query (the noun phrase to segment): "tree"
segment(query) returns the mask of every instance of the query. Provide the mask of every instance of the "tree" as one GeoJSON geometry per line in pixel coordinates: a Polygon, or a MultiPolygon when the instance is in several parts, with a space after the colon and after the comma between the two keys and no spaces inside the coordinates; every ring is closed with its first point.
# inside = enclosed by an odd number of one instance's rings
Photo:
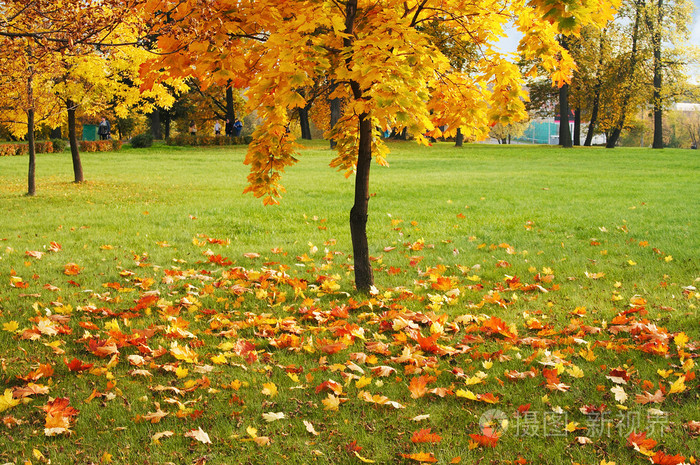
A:
{"type": "Polygon", "coordinates": [[[680,63],[677,57],[672,58],[673,50],[668,53],[664,50],[664,42],[675,45],[686,41],[689,35],[688,26],[691,22],[692,2],[685,0],[655,0],[649,2],[645,9],[645,22],[652,55],[653,82],[652,99],[654,127],[654,134],[652,147],[656,149],[663,148],[663,125],[664,97],[663,80],[664,70],[670,71],[670,68],[678,67],[680,63]]]}
{"type": "Polygon", "coordinates": [[[148,24],[162,24],[157,43],[164,55],[154,60],[150,70],[167,69],[172,76],[192,76],[214,83],[229,78],[238,88],[247,88],[248,110],[257,112],[262,122],[253,135],[245,161],[251,168],[246,191],[264,199],[263,204],[275,204],[284,190],[279,181],[285,168],[296,162],[294,137],[288,132],[289,110],[303,108],[308,102],[301,92],[319,79],[337,85],[330,97],[346,101],[340,119],[325,135],[336,141],[337,155],[329,165],[355,178],[355,193],[350,218],[356,289],[367,293],[374,283],[367,236],[370,160],[386,165],[387,150],[376,128],[389,126],[410,131],[418,143],[426,143],[426,136],[440,137],[443,133],[438,127],[446,126],[445,134],[452,136],[459,127],[467,138],[486,138],[491,124],[517,122],[525,117],[523,77],[507,56],[495,50],[494,44],[503,33],[502,25],[513,20],[524,35],[520,45],[520,54],[532,60],[536,55],[557,84],[566,82],[574,63],[554,38],[558,33],[577,33],[583,23],[609,20],[614,10],[609,2],[586,0],[576,2],[547,0],[517,1],[505,6],[505,2],[484,3],[476,0],[368,1],[364,0],[328,1],[205,1],[147,0],[145,10],[148,24]],[[450,37],[473,43],[478,50],[477,58],[467,70],[455,69],[424,26],[438,21],[450,37]]]}

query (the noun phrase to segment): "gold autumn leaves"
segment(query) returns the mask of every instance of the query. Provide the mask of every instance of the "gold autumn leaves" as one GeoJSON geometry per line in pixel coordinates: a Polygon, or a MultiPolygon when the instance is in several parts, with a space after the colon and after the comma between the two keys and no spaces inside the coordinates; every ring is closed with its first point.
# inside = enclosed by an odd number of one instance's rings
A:
{"type": "MultiPolygon", "coordinates": [[[[583,395],[591,386],[620,411],[637,408],[662,409],[669,398],[679,399],[698,386],[694,369],[699,344],[683,332],[671,332],[649,319],[648,301],[635,295],[624,306],[613,300],[619,311],[609,322],[594,319],[590,310],[579,306],[569,312],[568,321],[550,321],[546,312],[527,309],[519,316],[510,313],[518,301],[538,303],[538,297],[559,292],[555,269],[530,269],[531,279],[506,274],[496,283],[483,278],[485,266],[506,271],[513,266],[500,258],[476,267],[427,266],[418,253],[432,246],[421,240],[404,244],[406,268],[380,266],[388,275],[401,273],[414,276],[413,286],[376,290],[363,301],[344,292],[342,254],[329,251],[319,260],[312,250],[296,258],[306,273],[294,274],[290,265],[263,261],[258,252],[227,258],[224,249],[230,242],[201,236],[192,242],[203,249],[201,261],[189,267],[151,265],[146,254],[134,255],[132,269],[119,269],[119,282],[105,282],[100,292],[90,291],[88,302],[26,296],[35,308],[24,318],[3,323],[2,328],[19,340],[45,347],[46,359],[21,372],[0,397],[0,412],[7,427],[21,427],[26,420],[13,414],[22,403],[41,403],[46,436],[69,434],[80,420],[80,403],[109,402],[125,395],[119,386],[127,379],[141,385],[149,408],[133,415],[133,421],[173,427],[180,420],[189,426],[179,433],[167,428],[150,436],[155,444],[177,434],[207,445],[218,439],[198,423],[205,416],[207,398],[228,397],[231,413],[246,426],[237,439],[263,445],[284,439],[264,432],[266,423],[302,421],[304,430],[313,437],[325,434],[318,421],[272,407],[294,393],[303,391],[311,404],[330,415],[344,409],[384,409],[388,412],[419,411],[413,421],[431,422],[424,406],[449,399],[485,410],[496,406],[506,410],[516,402],[507,386],[522,383],[543,397],[547,406],[583,395]],[[632,350],[643,353],[661,368],[651,377],[624,362],[608,367],[600,361],[632,350]],[[56,387],[57,378],[85,377],[95,381],[93,392],[65,394],[56,387]],[[249,404],[270,405],[254,418],[246,415],[249,404]],[[304,361],[288,362],[285,354],[302,354],[304,361]]],[[[676,456],[667,454],[637,431],[629,446],[659,463],[674,463],[676,456]]],[[[440,431],[430,424],[414,429],[409,441],[418,448],[441,442],[440,431]]],[[[472,448],[499,446],[501,430],[466,431],[472,448]]],[[[70,286],[78,288],[89,266],[68,261],[62,269],[70,286]]],[[[566,433],[576,434],[580,445],[591,441],[577,421],[566,424],[566,433]]],[[[518,256],[513,247],[501,244],[477,248],[507,253],[511,262],[518,256]]],[[[431,452],[403,453],[405,459],[427,462],[437,461],[431,452]]],[[[60,291],[58,283],[44,283],[39,276],[35,285],[50,296],[60,291]]],[[[589,402],[579,408],[582,415],[606,410],[605,404],[589,402]]],[[[348,453],[364,461],[372,461],[358,444],[348,445],[348,453]]],[[[19,293],[27,288],[12,283],[28,282],[12,272],[9,286],[19,293]]],[[[690,420],[683,427],[697,435],[697,425],[690,420]]],[[[517,415],[526,414],[531,404],[517,406],[517,415]]],[[[683,298],[698,300],[697,293],[688,289],[683,298]]],[[[42,254],[26,253],[33,260],[42,260],[42,254]]],[[[582,270],[581,279],[593,279],[582,270]]],[[[399,253],[392,247],[384,253],[399,253]]],[[[279,248],[272,255],[284,255],[279,248]]]]}

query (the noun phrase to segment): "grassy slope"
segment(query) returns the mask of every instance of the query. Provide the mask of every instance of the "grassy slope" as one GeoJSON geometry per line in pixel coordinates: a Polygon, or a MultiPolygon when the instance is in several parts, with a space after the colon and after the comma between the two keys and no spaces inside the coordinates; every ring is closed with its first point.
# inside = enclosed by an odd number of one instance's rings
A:
{"type": "MultiPolygon", "coordinates": [[[[549,147],[470,146],[460,150],[443,143],[427,149],[400,143],[393,146],[389,169],[372,167],[369,237],[376,266],[376,283],[382,291],[401,285],[424,294],[413,282],[422,279],[408,263],[412,256],[424,256],[418,270],[444,263],[450,275],[462,276],[455,265],[471,268],[485,286],[484,292],[466,291],[464,276],[460,277],[462,296],[456,305],[441,308],[451,315],[486,312],[518,325],[519,331],[534,314],[560,331],[572,317],[567,313],[580,306],[588,308],[584,323],[597,326],[610,321],[637,294],[648,300],[649,317],[673,333],[684,331],[696,342],[699,336],[697,304],[683,296],[683,286],[697,285],[700,246],[697,178],[700,162],[691,151],[620,149],[561,150],[549,147]],[[548,294],[507,296],[512,306],[475,308],[486,291],[511,274],[529,282],[545,268],[551,268],[560,290],[548,294]],[[435,248],[410,251],[404,245],[421,240],[435,248]],[[606,273],[603,279],[589,280],[584,273],[606,273]],[[499,260],[509,261],[510,268],[496,268],[499,260]],[[510,244],[516,253],[510,254],[498,244],[510,244]]],[[[39,156],[37,198],[23,198],[26,158],[0,158],[0,323],[17,320],[24,329],[37,299],[43,309],[59,298],[74,307],[95,301],[83,289],[104,292],[103,282],[123,282],[119,270],[134,269],[135,254],[160,267],[209,268],[202,253],[208,247],[245,267],[258,267],[265,261],[278,261],[291,266],[290,272],[313,281],[318,273],[335,275],[342,291],[353,292],[347,257],[351,253],[347,220],[352,200],[352,182],[326,168],[331,153],[316,141],[284,178],[288,190],[281,207],[263,208],[258,200],[241,194],[246,180],[242,149],[166,149],[83,155],[87,183],[77,186],[68,182],[72,173],[68,154],[39,156]],[[38,261],[24,256],[25,250],[40,250],[53,240],[63,245],[63,251],[38,261]],[[231,245],[199,247],[191,243],[198,234],[231,239],[231,245]],[[295,265],[316,245],[318,270],[295,265]],[[25,291],[8,287],[10,269],[31,284],[25,291]],[[79,277],[63,276],[63,265],[70,261],[85,268],[79,277]],[[325,248],[341,253],[325,269],[319,256],[325,248]],[[41,287],[48,281],[63,289],[53,295],[41,287]],[[248,251],[262,254],[258,261],[241,256],[248,251]],[[42,298],[20,297],[21,293],[42,293],[42,298]],[[68,279],[79,281],[81,290],[70,287],[68,279]],[[287,255],[270,253],[271,248],[280,247],[287,255]]],[[[30,422],[11,430],[0,459],[27,458],[35,446],[58,462],[77,450],[86,462],[100,458],[93,449],[108,438],[119,447],[109,450],[118,462],[134,463],[136,456],[153,463],[188,460],[206,454],[224,464],[227,447],[242,447],[242,461],[256,462],[257,446],[234,438],[252,424],[272,437],[271,461],[354,463],[343,447],[354,439],[363,449],[359,454],[381,462],[395,461],[399,453],[430,451],[444,464],[456,455],[468,463],[484,455],[490,460],[514,460],[520,452],[530,461],[597,463],[602,456],[628,463],[632,454],[615,430],[609,440],[597,440],[597,448],[572,446],[572,437],[546,441],[509,434],[492,450],[468,450],[468,433],[478,433],[478,418],[490,405],[463,402],[453,397],[426,403],[412,402],[405,391],[410,376],[372,389],[409,406],[398,413],[362,404],[349,386],[349,406],[330,418],[319,403],[325,394],[292,394],[272,404],[251,388],[243,417],[229,419],[233,408],[225,395],[208,397],[203,423],[216,440],[213,446],[193,444],[180,433],[200,423],[164,419],[164,424],[132,423],[133,416],[155,409],[142,381],[126,377],[127,366],[114,371],[125,378],[123,401],[81,404],[93,389],[104,389],[103,377],[68,373],[57,357],[54,396],[69,396],[81,411],[71,439],[57,438],[43,444],[41,400],[6,411],[30,422]],[[296,410],[297,416],[325,426],[319,439],[310,437],[298,422],[262,423],[261,412],[296,410]],[[444,438],[439,445],[411,445],[410,434],[421,426],[407,420],[420,413],[431,413],[430,426],[444,438]],[[144,445],[151,433],[169,428],[179,433],[161,445],[144,445]],[[315,449],[325,454],[317,458],[308,451],[315,449]]],[[[576,361],[589,376],[580,380],[565,379],[573,386],[571,393],[550,393],[541,386],[541,379],[500,386],[494,379],[505,369],[527,369],[516,359],[499,363],[486,386],[472,387],[475,392],[497,392],[503,399],[497,406],[511,417],[518,405],[531,402],[533,411],[544,412],[561,405],[572,420],[583,422],[576,410],[584,404],[614,405],[603,376],[594,376],[603,363],[612,368],[626,363],[639,371],[638,380],[661,381],[655,371],[677,360],[664,362],[640,352],[619,353],[601,350],[595,363],[576,361]]],[[[16,341],[8,331],[0,331],[3,380],[11,387],[37,363],[52,359],[47,349],[36,342],[16,341]],[[13,349],[19,344],[27,356],[13,349]]],[[[660,407],[671,411],[675,428],[661,440],[674,453],[684,452],[682,443],[699,444],[684,433],[679,423],[697,419],[697,388],[681,400],[668,401],[660,407]]],[[[318,355],[278,354],[275,362],[304,366],[307,374],[318,361],[318,355]]],[[[260,378],[232,367],[215,381],[240,379],[258,387],[260,378]]],[[[104,364],[70,341],[66,356],[104,364]]],[[[472,374],[484,367],[456,357],[451,363],[472,374]]],[[[363,350],[360,343],[330,359],[343,364],[349,351],[363,350]]],[[[268,376],[281,387],[285,384],[285,375],[275,371],[268,376]]],[[[403,302],[410,310],[425,311],[425,302],[403,302]]],[[[136,296],[127,292],[121,310],[129,308],[136,296]]],[[[174,384],[171,374],[157,375],[157,382],[174,384]]],[[[483,349],[497,350],[501,343],[489,340],[483,349]]],[[[158,282],[163,273],[147,271],[158,282]]],[[[440,385],[451,382],[443,373],[440,385]]],[[[311,387],[328,377],[316,377],[311,387]]]]}

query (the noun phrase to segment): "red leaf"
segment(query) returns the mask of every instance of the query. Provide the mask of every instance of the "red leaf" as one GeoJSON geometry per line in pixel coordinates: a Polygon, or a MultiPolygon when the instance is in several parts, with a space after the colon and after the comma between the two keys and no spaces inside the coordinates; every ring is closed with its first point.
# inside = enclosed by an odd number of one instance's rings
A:
{"type": "Polygon", "coordinates": [[[668,455],[661,451],[657,451],[652,458],[652,463],[656,464],[665,465],[676,465],[685,462],[685,457],[681,455],[668,455]]]}
{"type": "Polygon", "coordinates": [[[440,442],[442,438],[438,434],[432,433],[430,428],[425,429],[421,429],[414,432],[411,441],[414,443],[424,443],[428,442],[432,443],[436,443],[440,442]]]}
{"type": "Polygon", "coordinates": [[[85,364],[76,358],[75,358],[70,362],[68,362],[67,359],[64,359],[64,362],[70,371],[77,372],[81,372],[89,369],[94,366],[91,363],[85,364]]]}

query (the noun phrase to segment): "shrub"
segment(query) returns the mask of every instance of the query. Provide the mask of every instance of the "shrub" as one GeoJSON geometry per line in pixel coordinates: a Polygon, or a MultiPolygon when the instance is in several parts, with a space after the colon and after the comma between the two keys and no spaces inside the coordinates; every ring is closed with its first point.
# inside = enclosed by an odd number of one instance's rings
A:
{"type": "Polygon", "coordinates": [[[13,156],[17,154],[17,151],[16,144],[1,144],[0,147],[0,156],[13,156]]]}
{"type": "Polygon", "coordinates": [[[81,152],[96,152],[97,150],[97,145],[96,141],[79,141],[79,148],[81,152]]]}
{"type": "Polygon", "coordinates": [[[96,141],[79,141],[79,147],[82,152],[103,152],[115,150],[119,150],[121,147],[121,141],[105,140],[100,140],[96,141]]]}
{"type": "Polygon", "coordinates": [[[165,144],[172,146],[213,146],[236,145],[249,144],[252,140],[252,136],[239,137],[217,136],[193,136],[189,134],[178,134],[167,139],[165,144]]]}
{"type": "Polygon", "coordinates": [[[153,142],[153,138],[152,134],[148,133],[145,133],[134,136],[131,140],[131,144],[133,148],[144,148],[152,146],[153,142]]]}
{"type": "Polygon", "coordinates": [[[53,143],[50,141],[41,141],[39,142],[35,142],[35,147],[36,153],[51,153],[54,151],[53,147],[53,143]]]}
{"type": "Polygon", "coordinates": [[[64,151],[68,145],[67,141],[63,139],[52,139],[51,141],[53,145],[53,150],[55,153],[59,153],[64,151]]]}
{"type": "Polygon", "coordinates": [[[120,150],[123,144],[124,143],[120,140],[116,139],[112,139],[108,142],[111,142],[111,149],[112,151],[116,151],[120,150]]]}
{"type": "MultiPolygon", "coordinates": [[[[28,155],[29,149],[27,142],[20,142],[18,143],[9,143],[0,145],[0,156],[28,155]]],[[[35,141],[35,147],[36,153],[52,153],[54,150],[54,146],[52,141],[35,141]]]]}

